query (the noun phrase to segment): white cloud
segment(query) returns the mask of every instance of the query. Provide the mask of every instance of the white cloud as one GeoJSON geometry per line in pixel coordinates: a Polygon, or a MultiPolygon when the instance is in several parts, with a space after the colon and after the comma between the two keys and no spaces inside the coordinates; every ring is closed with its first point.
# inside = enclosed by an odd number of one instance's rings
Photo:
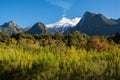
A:
{"type": "Polygon", "coordinates": [[[72,5],[73,4],[69,2],[64,0],[45,0],[48,2],[53,5],[60,7],[63,9],[63,15],[61,16],[66,16],[66,11],[69,10],[72,5]]]}

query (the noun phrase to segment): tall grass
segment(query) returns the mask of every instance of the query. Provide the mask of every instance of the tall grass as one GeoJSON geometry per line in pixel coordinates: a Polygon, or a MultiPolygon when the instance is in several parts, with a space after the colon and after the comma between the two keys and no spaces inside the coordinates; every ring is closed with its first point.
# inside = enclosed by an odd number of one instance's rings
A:
{"type": "Polygon", "coordinates": [[[99,52],[91,50],[92,51],[86,51],[86,50],[81,48],[81,49],[78,50],[74,47],[69,48],[63,47],[65,49],[61,49],[58,47],[48,46],[44,47],[26,46],[25,47],[21,46],[10,46],[4,45],[6,46],[1,45],[3,46],[0,46],[0,80],[119,80],[120,78],[120,49],[111,50],[103,52],[99,52]]]}

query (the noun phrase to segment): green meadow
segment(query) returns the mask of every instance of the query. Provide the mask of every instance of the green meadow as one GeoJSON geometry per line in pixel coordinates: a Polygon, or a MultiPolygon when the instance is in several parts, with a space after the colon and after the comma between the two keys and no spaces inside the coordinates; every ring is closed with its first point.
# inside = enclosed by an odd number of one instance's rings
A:
{"type": "MultiPolygon", "coordinates": [[[[104,38],[96,37],[90,38],[92,37],[85,37],[85,34],[83,37],[79,37],[83,35],[82,34],[78,34],[81,35],[77,38],[74,38],[71,41],[75,40],[75,42],[80,39],[82,39],[80,44],[79,45],[74,43],[69,43],[72,44],[67,46],[68,41],[66,44],[65,35],[63,40],[60,39],[62,38],[54,38],[50,37],[46,39],[45,35],[43,39],[39,39],[34,36],[34,39],[27,35],[27,37],[21,37],[17,40],[16,37],[7,38],[9,37],[4,36],[4,41],[6,40],[6,42],[1,41],[0,46],[0,80],[119,80],[120,78],[120,53],[119,44],[112,41],[115,41],[104,38]],[[51,42],[52,40],[51,45],[50,44],[50,40],[51,42]],[[87,44],[84,43],[86,42],[87,44]]],[[[75,33],[74,36],[75,37],[75,33]]]]}

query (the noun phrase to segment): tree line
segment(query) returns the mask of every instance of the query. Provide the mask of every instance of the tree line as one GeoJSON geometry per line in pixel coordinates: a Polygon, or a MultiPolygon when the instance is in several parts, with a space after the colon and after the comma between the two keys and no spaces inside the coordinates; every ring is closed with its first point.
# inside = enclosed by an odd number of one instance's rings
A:
{"type": "Polygon", "coordinates": [[[93,49],[99,51],[105,51],[111,48],[112,47],[117,46],[117,44],[120,44],[120,34],[118,33],[115,34],[110,36],[89,36],[85,34],[79,33],[81,32],[76,31],[72,34],[65,34],[65,35],[60,33],[56,31],[55,34],[32,34],[34,35],[30,34],[21,33],[17,34],[14,34],[11,36],[4,35],[3,33],[0,33],[0,42],[1,44],[14,45],[21,45],[25,46],[26,45],[31,45],[29,44],[34,45],[41,46],[45,47],[46,46],[62,46],[69,47],[73,46],[77,48],[75,49],[85,48],[87,50],[93,49]]]}

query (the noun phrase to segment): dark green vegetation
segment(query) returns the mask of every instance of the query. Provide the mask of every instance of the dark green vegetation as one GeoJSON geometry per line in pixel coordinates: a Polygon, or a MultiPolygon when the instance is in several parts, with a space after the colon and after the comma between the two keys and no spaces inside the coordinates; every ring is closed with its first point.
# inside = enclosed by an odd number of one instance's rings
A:
{"type": "Polygon", "coordinates": [[[120,78],[120,51],[119,47],[120,41],[120,35],[118,32],[116,35],[110,36],[93,36],[91,37],[85,34],[81,34],[77,31],[72,34],[64,35],[57,32],[53,35],[49,34],[33,34],[35,35],[26,34],[22,33],[13,35],[11,37],[4,35],[0,32],[0,80],[119,80],[120,78]]]}

